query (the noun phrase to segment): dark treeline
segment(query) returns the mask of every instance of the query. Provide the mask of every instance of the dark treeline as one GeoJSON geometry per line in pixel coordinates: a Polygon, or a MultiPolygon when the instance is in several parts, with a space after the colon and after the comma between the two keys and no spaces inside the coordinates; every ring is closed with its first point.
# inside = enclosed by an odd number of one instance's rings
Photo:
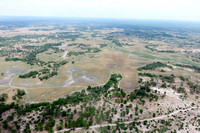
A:
{"type": "Polygon", "coordinates": [[[149,64],[143,67],[141,67],[137,69],[138,71],[147,70],[155,70],[156,68],[163,67],[168,67],[172,69],[172,67],[166,64],[159,62],[155,62],[150,64],[149,64]]]}
{"type": "Polygon", "coordinates": [[[176,64],[174,65],[181,67],[194,69],[196,72],[200,73],[200,67],[188,65],[176,64]]]}

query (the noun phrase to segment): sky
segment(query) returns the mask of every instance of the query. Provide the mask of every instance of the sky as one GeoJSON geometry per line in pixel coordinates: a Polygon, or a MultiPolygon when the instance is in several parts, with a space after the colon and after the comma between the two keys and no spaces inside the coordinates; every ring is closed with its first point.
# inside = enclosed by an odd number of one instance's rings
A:
{"type": "Polygon", "coordinates": [[[0,16],[31,16],[54,17],[66,17],[101,18],[119,18],[138,19],[161,20],[179,20],[196,21],[200,21],[200,0],[0,0],[0,16]]]}

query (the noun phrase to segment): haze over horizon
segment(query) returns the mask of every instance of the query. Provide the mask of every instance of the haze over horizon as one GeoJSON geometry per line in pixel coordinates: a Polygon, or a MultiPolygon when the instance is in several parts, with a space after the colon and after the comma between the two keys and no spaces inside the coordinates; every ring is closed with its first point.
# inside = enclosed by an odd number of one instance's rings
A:
{"type": "Polygon", "coordinates": [[[198,0],[139,0],[16,0],[2,0],[0,3],[0,16],[27,16],[50,17],[69,17],[92,18],[116,18],[137,19],[163,20],[177,20],[196,21],[200,21],[200,1],[198,0]]]}

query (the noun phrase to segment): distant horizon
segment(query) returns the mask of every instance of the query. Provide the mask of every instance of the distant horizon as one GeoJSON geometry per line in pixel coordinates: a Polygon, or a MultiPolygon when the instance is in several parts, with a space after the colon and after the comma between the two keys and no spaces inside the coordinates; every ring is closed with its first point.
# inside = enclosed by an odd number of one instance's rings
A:
{"type": "Polygon", "coordinates": [[[168,19],[153,19],[137,18],[115,18],[109,17],[111,18],[103,17],[68,17],[62,16],[64,17],[58,16],[6,16],[0,15],[0,18],[6,18],[4,19],[12,18],[10,19],[15,18],[39,18],[46,19],[44,18],[51,19],[98,19],[113,20],[134,20],[138,21],[136,20],[141,21],[139,20],[144,21],[163,21],[167,22],[165,21],[172,22],[200,22],[200,20],[184,20],[168,19]]]}

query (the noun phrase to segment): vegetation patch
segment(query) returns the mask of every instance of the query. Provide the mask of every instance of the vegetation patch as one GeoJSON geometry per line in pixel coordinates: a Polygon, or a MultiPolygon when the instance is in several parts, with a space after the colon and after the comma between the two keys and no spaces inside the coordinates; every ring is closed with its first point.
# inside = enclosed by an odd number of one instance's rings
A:
{"type": "Polygon", "coordinates": [[[166,64],[159,62],[154,62],[154,63],[146,65],[146,66],[138,68],[137,70],[139,71],[146,70],[155,70],[156,68],[163,67],[167,67],[172,69],[172,67],[166,64]]]}
{"type": "Polygon", "coordinates": [[[200,67],[188,65],[176,64],[174,65],[185,68],[189,68],[194,70],[199,73],[200,73],[200,67]]]}
{"type": "Polygon", "coordinates": [[[17,90],[17,94],[12,97],[13,100],[17,100],[18,101],[23,98],[24,95],[26,94],[24,90],[18,89],[17,90]]]}

